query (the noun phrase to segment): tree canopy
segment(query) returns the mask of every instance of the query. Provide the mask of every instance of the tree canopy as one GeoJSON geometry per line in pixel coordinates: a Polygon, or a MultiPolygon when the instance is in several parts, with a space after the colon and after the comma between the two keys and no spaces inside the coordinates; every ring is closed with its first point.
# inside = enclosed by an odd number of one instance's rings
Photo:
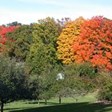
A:
{"type": "Polygon", "coordinates": [[[77,39],[75,40],[73,45],[74,53],[75,60],[80,63],[85,62],[91,62],[95,67],[112,70],[112,20],[110,20],[106,18],[99,16],[97,17],[93,17],[92,19],[88,20],[85,21],[81,27],[81,31],[77,39]]]}
{"type": "Polygon", "coordinates": [[[9,56],[12,57],[16,58],[18,61],[25,61],[26,58],[29,53],[30,46],[32,42],[32,37],[33,25],[21,25],[23,26],[19,26],[15,31],[8,33],[8,36],[7,34],[8,39],[10,39],[13,41],[10,41],[7,43],[8,51],[9,56]]]}
{"type": "Polygon", "coordinates": [[[80,27],[84,21],[85,20],[81,17],[77,18],[76,20],[68,22],[63,29],[60,35],[57,39],[57,45],[58,43],[57,49],[57,53],[58,59],[59,59],[65,64],[69,64],[74,62],[75,61],[74,56],[73,48],[72,48],[74,40],[77,38],[80,32],[80,27]]]}

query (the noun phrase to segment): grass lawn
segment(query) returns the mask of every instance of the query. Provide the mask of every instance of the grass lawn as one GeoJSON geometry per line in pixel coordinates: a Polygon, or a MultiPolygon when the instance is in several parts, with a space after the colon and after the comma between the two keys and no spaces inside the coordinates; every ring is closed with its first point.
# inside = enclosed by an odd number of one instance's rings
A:
{"type": "Polygon", "coordinates": [[[95,103],[96,101],[95,95],[93,94],[89,94],[86,96],[82,97],[78,97],[78,101],[76,103],[76,100],[72,98],[62,98],[62,104],[59,105],[58,103],[58,99],[52,99],[48,101],[48,105],[44,105],[44,101],[41,101],[39,105],[37,101],[19,101],[11,103],[6,104],[5,107],[4,112],[112,112],[112,105],[108,104],[108,105],[101,104],[99,103],[95,103]]]}

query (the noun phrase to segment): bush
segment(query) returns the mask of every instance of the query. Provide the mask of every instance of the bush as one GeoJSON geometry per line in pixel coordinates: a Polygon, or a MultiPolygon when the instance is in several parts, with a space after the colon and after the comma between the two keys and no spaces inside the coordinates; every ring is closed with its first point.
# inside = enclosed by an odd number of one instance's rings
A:
{"type": "Polygon", "coordinates": [[[71,64],[64,66],[64,74],[71,75],[79,76],[82,77],[82,76],[86,76],[90,78],[92,78],[96,76],[97,75],[96,68],[94,68],[91,64],[91,63],[86,62],[84,63],[80,63],[82,64],[77,63],[71,64]]]}
{"type": "Polygon", "coordinates": [[[108,74],[102,73],[104,74],[101,74],[99,81],[99,85],[100,87],[98,95],[98,99],[101,100],[112,101],[112,76],[111,76],[108,74]]]}
{"type": "Polygon", "coordinates": [[[97,73],[95,72],[95,68],[89,63],[81,63],[83,64],[73,63],[75,64],[70,64],[63,67],[63,73],[65,77],[64,81],[65,81],[66,86],[67,86],[73,89],[79,90],[85,93],[93,91],[96,87],[96,79],[97,73]]]}
{"type": "Polygon", "coordinates": [[[82,76],[87,76],[91,78],[95,77],[97,75],[96,68],[95,68],[89,63],[81,63],[83,64],[79,64],[79,69],[78,69],[81,77],[82,76]]]}

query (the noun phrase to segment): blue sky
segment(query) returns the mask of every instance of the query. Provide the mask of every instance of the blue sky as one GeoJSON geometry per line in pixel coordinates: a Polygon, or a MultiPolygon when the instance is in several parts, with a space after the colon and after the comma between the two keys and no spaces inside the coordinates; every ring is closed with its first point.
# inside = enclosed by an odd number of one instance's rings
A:
{"type": "Polygon", "coordinates": [[[99,15],[104,16],[108,18],[112,19],[112,0],[1,0],[0,3],[0,24],[6,24],[11,22],[16,21],[27,24],[34,22],[36,22],[38,19],[42,19],[48,17],[48,16],[53,17],[56,19],[60,19],[63,17],[69,17],[72,19],[79,18],[77,17],[82,16],[85,18],[92,18],[90,17],[99,15]]]}

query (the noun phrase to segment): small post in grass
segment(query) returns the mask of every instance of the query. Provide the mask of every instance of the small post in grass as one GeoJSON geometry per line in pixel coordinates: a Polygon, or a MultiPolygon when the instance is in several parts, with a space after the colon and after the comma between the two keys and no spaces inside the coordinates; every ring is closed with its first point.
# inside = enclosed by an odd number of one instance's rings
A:
{"type": "MultiPolygon", "coordinates": [[[[57,80],[64,80],[64,74],[62,73],[58,73],[56,79],[57,80]]],[[[61,95],[59,95],[59,104],[61,104],[61,95]]]]}

